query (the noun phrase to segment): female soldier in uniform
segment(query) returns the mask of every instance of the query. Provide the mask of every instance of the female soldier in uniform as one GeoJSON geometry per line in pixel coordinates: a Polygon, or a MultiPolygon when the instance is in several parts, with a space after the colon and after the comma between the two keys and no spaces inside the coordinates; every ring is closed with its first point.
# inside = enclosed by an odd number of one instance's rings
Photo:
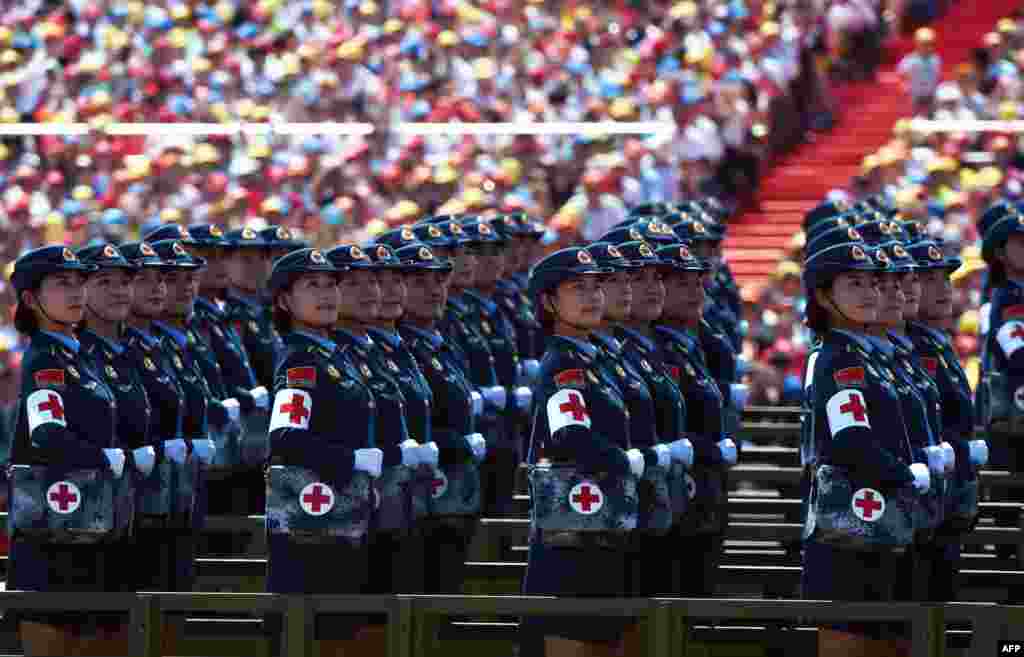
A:
{"type": "MultiPolygon", "coordinates": [[[[340,301],[337,325],[330,335],[349,362],[357,369],[372,392],[377,411],[375,444],[384,450],[383,473],[377,483],[377,508],[371,523],[367,592],[382,594],[416,591],[421,588],[416,581],[422,571],[415,563],[416,545],[410,540],[412,533],[412,509],[411,484],[414,474],[421,464],[432,471],[437,464],[437,446],[433,443],[420,444],[419,437],[410,436],[406,415],[406,399],[395,376],[399,368],[368,334],[367,328],[378,316],[382,300],[378,271],[384,267],[373,262],[362,248],[354,245],[341,245],[326,253],[327,260],[344,273],[339,275],[340,301]]],[[[366,631],[366,640],[372,634],[378,643],[375,649],[364,643],[363,649],[383,652],[384,625],[378,623],[366,631]]]]}
{"type": "Polygon", "coordinates": [[[909,245],[906,249],[916,261],[920,291],[917,318],[907,323],[907,332],[922,365],[938,386],[941,399],[940,409],[943,440],[951,444],[955,454],[955,474],[950,483],[943,523],[937,530],[931,554],[925,561],[927,569],[922,578],[928,583],[924,600],[942,602],[958,599],[955,584],[959,566],[961,535],[972,529],[977,519],[977,469],[987,464],[988,448],[986,441],[972,439],[974,428],[974,410],[969,383],[945,326],[953,313],[950,274],[960,265],[959,258],[945,256],[937,244],[929,240],[923,240],[909,245]]]}
{"type": "MultiPolygon", "coordinates": [[[[529,455],[532,507],[528,565],[524,587],[525,593],[608,597],[624,594],[628,589],[628,538],[638,520],[637,479],[644,475],[645,455],[631,446],[629,417],[622,391],[602,370],[599,351],[589,340],[590,333],[602,326],[605,303],[601,277],[611,271],[598,266],[585,248],[567,248],[542,259],[531,272],[529,288],[548,334],[548,346],[542,361],[529,455]]],[[[598,623],[582,617],[527,619],[525,628],[544,636],[547,656],[623,654],[623,636],[626,623],[605,619],[598,623]]]]}
{"type": "MultiPolygon", "coordinates": [[[[655,434],[667,441],[672,453],[673,464],[669,477],[669,489],[672,505],[673,525],[680,520],[688,507],[684,471],[693,463],[693,445],[685,435],[686,405],[681,390],[670,374],[653,339],[653,324],[661,318],[666,299],[664,273],[673,266],[659,258],[649,244],[643,241],[630,241],[617,245],[619,253],[632,264],[631,281],[633,300],[628,315],[617,328],[616,335],[622,344],[624,357],[644,379],[652,396],[655,408],[655,434]]],[[[634,540],[636,557],[631,575],[632,593],[643,595],[681,594],[672,587],[682,578],[677,573],[682,566],[676,540],[671,536],[645,536],[638,533],[634,540]],[[662,560],[667,560],[672,574],[666,579],[662,560]]]]}
{"type": "Polygon", "coordinates": [[[693,256],[686,245],[675,244],[658,248],[655,254],[673,266],[665,276],[666,302],[660,321],[655,325],[653,335],[672,378],[678,384],[687,404],[686,430],[693,443],[694,453],[693,472],[685,477],[690,508],[674,528],[679,558],[684,564],[673,587],[684,595],[711,596],[714,592],[716,569],[721,557],[723,535],[725,529],[727,494],[726,469],[736,463],[738,455],[735,443],[725,432],[723,416],[724,401],[720,390],[707,366],[698,337],[704,298],[703,278],[708,269],[707,264],[693,256]]]}
{"type": "MultiPolygon", "coordinates": [[[[844,236],[839,233],[820,242],[805,258],[804,279],[808,293],[807,322],[822,341],[808,388],[814,398],[806,400],[811,413],[814,472],[806,503],[809,511],[805,529],[802,593],[806,599],[893,600],[900,582],[906,580],[901,554],[912,543],[915,494],[925,494],[931,485],[928,465],[913,461],[914,451],[906,430],[896,374],[872,355],[874,348],[866,336],[871,325],[877,323],[880,306],[875,264],[856,231],[844,236]]],[[[859,625],[824,627],[819,633],[819,653],[831,655],[898,655],[902,647],[890,642],[892,629],[859,625]]]]}
{"type": "MultiPolygon", "coordinates": [[[[83,319],[86,301],[85,276],[95,270],[95,266],[82,263],[68,248],[51,245],[28,252],[16,260],[11,281],[19,299],[14,323],[19,332],[32,338],[22,362],[22,375],[11,463],[12,536],[8,589],[47,591],[119,591],[119,564],[109,562],[114,552],[102,540],[112,540],[116,533],[111,491],[122,476],[127,456],[118,445],[115,395],[89,365],[74,334],[74,326],[83,319]],[[104,535],[97,542],[69,544],[77,532],[95,521],[79,522],[87,514],[103,518],[104,535]]],[[[21,640],[28,655],[89,654],[97,643],[89,634],[107,624],[106,620],[72,613],[19,615],[21,640]]]]}
{"type": "MultiPolygon", "coordinates": [[[[269,280],[276,330],[284,336],[285,350],[275,376],[273,408],[270,421],[271,457],[267,509],[269,556],[267,584],[269,592],[289,594],[360,594],[366,589],[368,560],[367,542],[374,502],[371,481],[381,476],[383,464],[401,462],[401,450],[397,444],[376,448],[378,416],[376,399],[360,371],[331,340],[342,300],[337,282],[340,271],[316,248],[293,251],[276,262],[269,280]]],[[[321,654],[343,655],[364,621],[345,622],[320,615],[316,628],[321,654]]]]}
{"type": "Polygon", "coordinates": [[[429,384],[432,395],[431,438],[439,447],[438,464],[430,481],[429,517],[422,522],[424,546],[424,590],[428,593],[461,593],[468,545],[474,534],[479,518],[481,502],[479,467],[486,455],[486,441],[475,429],[476,421],[482,412],[483,400],[473,387],[454,344],[445,340],[437,329],[437,324],[444,316],[452,267],[449,260],[435,255],[432,248],[417,242],[397,249],[394,254],[402,263],[407,294],[400,331],[401,338],[414,356],[429,384]]]}

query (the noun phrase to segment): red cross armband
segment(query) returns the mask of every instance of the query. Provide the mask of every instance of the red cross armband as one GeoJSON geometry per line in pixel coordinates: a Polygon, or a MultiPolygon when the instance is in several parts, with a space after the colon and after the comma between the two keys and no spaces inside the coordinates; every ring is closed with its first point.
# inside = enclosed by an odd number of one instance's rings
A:
{"type": "Polygon", "coordinates": [[[571,425],[580,425],[589,429],[591,425],[591,419],[585,403],[583,395],[580,391],[572,389],[562,389],[557,391],[548,399],[546,408],[548,416],[550,434],[554,435],[558,430],[571,425]]]}
{"type": "Polygon", "coordinates": [[[827,404],[827,416],[830,429],[833,437],[845,429],[852,427],[858,427],[871,428],[868,416],[868,409],[862,392],[858,390],[845,389],[839,391],[830,398],[827,404]]]}
{"type": "Polygon", "coordinates": [[[305,430],[309,428],[312,406],[312,399],[308,392],[292,388],[283,388],[276,393],[268,431],[269,434],[278,429],[296,429],[305,430]]]}
{"type": "Polygon", "coordinates": [[[1024,321],[1015,321],[1007,321],[1002,325],[997,333],[997,340],[1005,356],[1009,358],[1024,345],[1024,321]]]}
{"type": "Polygon", "coordinates": [[[47,423],[55,423],[65,427],[67,426],[66,416],[64,410],[64,404],[61,396],[58,392],[48,389],[41,389],[31,393],[26,400],[29,434],[33,434],[37,427],[47,423]]]}

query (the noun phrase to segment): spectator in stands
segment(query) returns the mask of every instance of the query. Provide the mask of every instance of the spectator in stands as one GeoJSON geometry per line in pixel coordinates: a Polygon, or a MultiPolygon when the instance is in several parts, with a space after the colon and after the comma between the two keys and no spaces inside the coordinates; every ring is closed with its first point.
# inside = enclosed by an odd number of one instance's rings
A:
{"type": "Polygon", "coordinates": [[[940,80],[942,64],[941,59],[934,51],[935,32],[930,28],[919,28],[915,33],[915,50],[901,60],[898,69],[904,80],[912,99],[912,111],[915,116],[931,117],[935,92],[940,80]]]}

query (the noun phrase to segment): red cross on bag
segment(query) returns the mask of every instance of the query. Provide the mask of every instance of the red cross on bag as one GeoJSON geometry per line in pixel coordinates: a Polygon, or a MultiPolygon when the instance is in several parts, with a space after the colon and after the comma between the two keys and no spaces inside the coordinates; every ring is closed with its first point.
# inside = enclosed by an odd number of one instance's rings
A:
{"type": "Polygon", "coordinates": [[[866,522],[876,522],[881,518],[885,510],[885,500],[883,496],[879,491],[869,488],[863,488],[856,491],[852,498],[851,505],[853,512],[857,518],[866,522]]]}
{"type": "Polygon", "coordinates": [[[278,391],[275,396],[273,410],[268,431],[272,432],[281,428],[308,429],[313,408],[311,396],[308,392],[297,389],[285,388],[278,391]]]}

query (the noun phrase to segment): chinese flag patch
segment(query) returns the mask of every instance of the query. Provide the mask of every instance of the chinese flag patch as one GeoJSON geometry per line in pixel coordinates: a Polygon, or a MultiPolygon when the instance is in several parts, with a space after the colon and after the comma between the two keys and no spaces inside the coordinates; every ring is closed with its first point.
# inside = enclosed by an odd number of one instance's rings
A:
{"type": "Polygon", "coordinates": [[[65,374],[63,369],[43,369],[34,373],[34,380],[37,386],[41,387],[62,386],[65,384],[65,374]]]}
{"type": "Polygon", "coordinates": [[[677,366],[669,366],[668,368],[670,375],[674,380],[679,381],[681,377],[681,369],[677,366]]]}
{"type": "Polygon", "coordinates": [[[921,362],[924,367],[929,373],[933,377],[937,374],[938,366],[938,359],[933,357],[922,357],[921,362]]]}
{"type": "Polygon", "coordinates": [[[555,376],[555,382],[558,387],[583,387],[585,379],[583,370],[579,369],[570,369],[559,372],[555,376]]]}
{"type": "Polygon", "coordinates": [[[834,379],[837,385],[842,386],[850,385],[853,386],[862,385],[865,380],[865,369],[862,367],[849,367],[838,370],[834,374],[834,379]]]}
{"type": "Polygon", "coordinates": [[[286,373],[287,387],[316,387],[316,368],[309,366],[303,367],[289,368],[286,373]]]}
{"type": "Polygon", "coordinates": [[[1003,319],[1024,318],[1024,305],[1019,304],[1008,306],[1003,310],[1003,319]]]}

